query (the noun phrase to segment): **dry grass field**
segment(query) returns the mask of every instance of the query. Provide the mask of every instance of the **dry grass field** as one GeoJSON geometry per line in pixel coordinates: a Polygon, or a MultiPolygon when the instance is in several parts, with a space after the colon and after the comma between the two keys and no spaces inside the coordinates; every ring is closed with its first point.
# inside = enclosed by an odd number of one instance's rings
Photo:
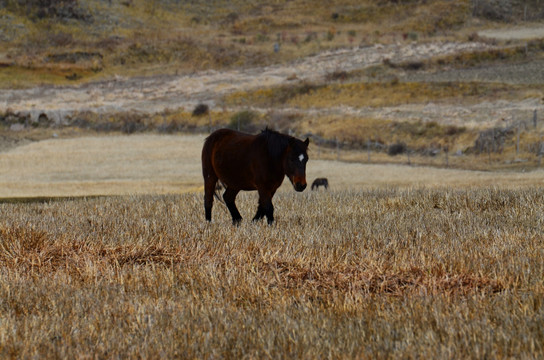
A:
{"type": "Polygon", "coordinates": [[[0,153],[2,197],[71,196],[106,194],[132,194],[128,196],[0,202],[0,357],[5,358],[495,358],[535,358],[544,356],[543,310],[544,292],[543,212],[544,194],[540,187],[543,172],[517,173],[484,172],[395,165],[363,164],[310,159],[307,177],[328,176],[332,190],[296,193],[286,183],[274,198],[277,222],[272,226],[249,222],[256,208],[256,193],[242,193],[237,199],[244,222],[233,228],[227,209],[216,201],[212,224],[205,224],[198,158],[204,136],[135,135],[44,140],[0,153]]]}
{"type": "MultiPolygon", "coordinates": [[[[203,222],[202,195],[197,194],[115,197],[52,202],[0,205],[0,357],[5,358],[471,358],[538,358],[544,356],[543,309],[544,291],[543,214],[544,192],[537,187],[518,189],[388,189],[294,193],[280,192],[275,198],[277,222],[274,226],[244,221],[240,227],[233,227],[222,204],[216,205],[213,223],[203,222]]],[[[255,198],[244,195],[238,200],[241,213],[247,219],[255,210],[255,198]]]]}
{"type": "Polygon", "coordinates": [[[387,359],[392,358],[467,359],[544,359],[544,196],[543,183],[544,39],[542,1],[410,0],[267,1],[79,0],[54,1],[0,0],[0,358],[14,359],[387,359]],[[307,178],[328,177],[331,189],[296,193],[286,180],[274,198],[276,223],[249,222],[257,208],[257,193],[241,193],[236,200],[244,221],[235,228],[224,205],[215,201],[211,223],[205,223],[200,155],[206,131],[225,126],[255,133],[265,126],[311,139],[307,178]]]}

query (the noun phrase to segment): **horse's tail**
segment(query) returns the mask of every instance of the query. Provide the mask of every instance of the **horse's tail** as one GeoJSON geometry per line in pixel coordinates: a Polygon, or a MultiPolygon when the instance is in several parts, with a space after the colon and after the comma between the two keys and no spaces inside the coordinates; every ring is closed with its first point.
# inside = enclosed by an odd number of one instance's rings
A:
{"type": "Polygon", "coordinates": [[[221,180],[218,180],[214,193],[214,197],[220,202],[226,206],[226,204],[224,200],[220,195],[221,188],[222,189],[226,189],[225,185],[224,184],[221,180]]]}

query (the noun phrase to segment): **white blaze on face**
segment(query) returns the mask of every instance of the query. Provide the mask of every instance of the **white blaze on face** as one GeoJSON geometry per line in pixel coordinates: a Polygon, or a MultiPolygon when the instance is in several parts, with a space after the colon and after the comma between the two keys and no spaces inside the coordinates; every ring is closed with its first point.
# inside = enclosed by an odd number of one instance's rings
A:
{"type": "Polygon", "coordinates": [[[303,154],[300,154],[299,157],[298,156],[300,162],[303,162],[305,157],[304,156],[303,154]]]}

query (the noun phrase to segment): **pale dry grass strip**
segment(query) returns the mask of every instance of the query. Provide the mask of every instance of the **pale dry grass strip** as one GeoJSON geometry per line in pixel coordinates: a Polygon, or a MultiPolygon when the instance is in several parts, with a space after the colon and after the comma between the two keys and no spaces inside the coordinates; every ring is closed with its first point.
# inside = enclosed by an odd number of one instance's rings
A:
{"type": "MultiPolygon", "coordinates": [[[[143,194],[171,194],[202,191],[203,183],[201,172],[200,156],[204,135],[166,136],[168,135],[144,135],[91,137],[46,140],[18,147],[7,152],[0,153],[0,198],[46,197],[143,194]]],[[[486,187],[490,186],[512,188],[540,185],[544,174],[543,170],[528,172],[495,172],[473,171],[415,166],[354,163],[314,159],[318,156],[310,151],[311,160],[308,164],[307,177],[309,184],[315,177],[327,177],[332,188],[338,190],[399,187],[411,188],[416,187],[486,187]]],[[[281,189],[291,191],[291,185],[286,180],[281,189]]]]}
{"type": "Polygon", "coordinates": [[[202,135],[173,136],[148,135],[112,136],[46,140],[15,148],[8,152],[0,153],[0,165],[2,169],[0,180],[3,189],[0,193],[0,197],[67,196],[106,195],[123,195],[141,193],[178,193],[192,190],[201,185],[200,154],[204,138],[202,135]]]}

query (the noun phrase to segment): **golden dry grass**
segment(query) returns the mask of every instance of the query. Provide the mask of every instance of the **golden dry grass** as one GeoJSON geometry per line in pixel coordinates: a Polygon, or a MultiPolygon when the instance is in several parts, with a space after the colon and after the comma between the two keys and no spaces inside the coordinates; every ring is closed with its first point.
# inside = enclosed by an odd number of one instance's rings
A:
{"type": "Polygon", "coordinates": [[[285,105],[302,109],[313,108],[332,108],[340,106],[359,107],[380,107],[395,106],[405,104],[426,104],[430,102],[441,103],[439,102],[450,103],[462,102],[467,105],[487,101],[491,101],[498,98],[505,99],[520,100],[542,96],[541,87],[534,85],[520,85],[465,82],[429,83],[401,82],[397,79],[389,82],[360,82],[321,84],[299,84],[259,89],[249,92],[241,91],[228,94],[224,100],[226,104],[239,106],[247,104],[264,107],[280,107],[285,105]]]}
{"type": "Polygon", "coordinates": [[[354,358],[426,358],[543,357],[542,304],[544,296],[542,219],[544,192],[540,189],[542,170],[528,173],[484,172],[374,164],[368,165],[316,159],[315,149],[308,165],[308,179],[323,175],[330,179],[331,191],[296,193],[286,183],[274,198],[277,220],[274,226],[249,222],[257,203],[256,193],[241,193],[237,201],[245,222],[234,228],[225,206],[216,201],[211,225],[204,222],[201,186],[199,157],[203,136],[137,135],[44,140],[0,153],[2,196],[74,196],[100,194],[156,194],[23,203],[0,203],[0,358],[354,358]]]}
{"type": "MultiPolygon", "coordinates": [[[[394,358],[535,358],[543,356],[543,252],[542,219],[544,191],[532,187],[516,190],[485,189],[475,190],[427,189],[309,192],[301,194],[280,192],[275,198],[277,223],[273,226],[245,222],[234,228],[222,204],[216,205],[213,224],[203,222],[202,194],[108,198],[28,204],[1,204],[0,230],[0,355],[5,358],[394,358]]],[[[256,208],[255,197],[243,195],[239,200],[240,211],[247,220],[256,208]]]]}

